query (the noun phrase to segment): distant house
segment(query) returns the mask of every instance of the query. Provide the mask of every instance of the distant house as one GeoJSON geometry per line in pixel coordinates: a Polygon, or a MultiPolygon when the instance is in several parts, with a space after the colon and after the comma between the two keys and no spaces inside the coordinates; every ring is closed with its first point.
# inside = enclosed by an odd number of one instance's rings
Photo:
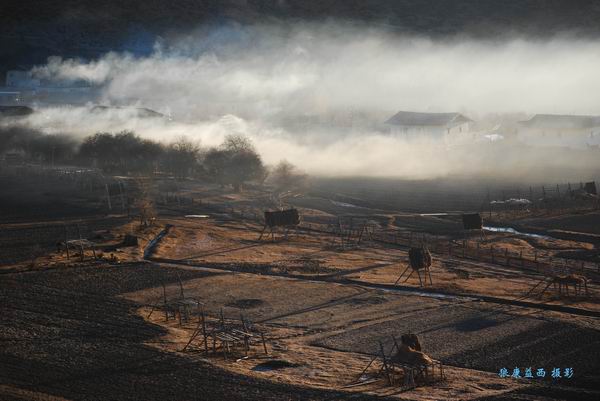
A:
{"type": "Polygon", "coordinates": [[[460,136],[465,133],[469,132],[470,125],[473,121],[467,117],[459,113],[428,113],[418,112],[400,111],[385,122],[393,135],[405,137],[409,139],[420,138],[442,139],[447,140],[454,136],[460,136]]]}
{"type": "Polygon", "coordinates": [[[6,87],[29,88],[36,88],[40,86],[40,80],[32,77],[30,73],[26,71],[13,70],[9,70],[6,75],[6,87]]]}
{"type": "Polygon", "coordinates": [[[517,136],[520,141],[530,145],[545,146],[554,146],[576,148],[582,149],[592,147],[596,147],[600,145],[600,116],[563,115],[541,114],[537,114],[528,120],[519,122],[517,136]]]}

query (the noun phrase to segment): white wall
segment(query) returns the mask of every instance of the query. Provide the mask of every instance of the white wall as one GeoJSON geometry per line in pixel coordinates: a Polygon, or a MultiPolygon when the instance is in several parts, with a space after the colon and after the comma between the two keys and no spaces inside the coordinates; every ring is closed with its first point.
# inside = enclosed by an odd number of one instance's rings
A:
{"type": "Polygon", "coordinates": [[[456,139],[467,139],[471,136],[469,122],[464,123],[453,127],[437,126],[411,126],[391,125],[390,133],[395,136],[402,137],[409,139],[420,139],[424,138],[447,141],[445,142],[452,141],[456,139]]]}
{"type": "Polygon", "coordinates": [[[529,128],[523,127],[518,130],[517,137],[520,141],[532,146],[557,147],[567,147],[577,149],[585,149],[591,146],[600,146],[600,126],[596,127],[583,129],[549,129],[529,128]]]}

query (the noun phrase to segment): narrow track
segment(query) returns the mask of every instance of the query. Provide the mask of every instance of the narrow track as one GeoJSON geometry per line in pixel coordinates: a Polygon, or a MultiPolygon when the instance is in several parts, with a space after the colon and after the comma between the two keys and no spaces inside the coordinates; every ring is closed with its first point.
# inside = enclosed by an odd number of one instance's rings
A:
{"type": "Polygon", "coordinates": [[[462,300],[477,300],[500,305],[508,305],[527,308],[565,313],[574,315],[600,318],[600,312],[585,309],[566,306],[532,302],[521,300],[516,300],[477,294],[465,294],[448,292],[423,288],[416,288],[412,287],[387,284],[379,284],[344,278],[315,276],[288,274],[272,272],[260,272],[262,273],[240,271],[233,266],[229,267],[220,266],[216,267],[208,267],[190,262],[163,258],[149,258],[148,261],[154,262],[160,265],[183,266],[208,270],[206,271],[217,270],[277,277],[289,279],[318,282],[326,282],[344,285],[354,285],[365,288],[385,290],[410,295],[416,295],[437,298],[446,298],[462,300]]]}

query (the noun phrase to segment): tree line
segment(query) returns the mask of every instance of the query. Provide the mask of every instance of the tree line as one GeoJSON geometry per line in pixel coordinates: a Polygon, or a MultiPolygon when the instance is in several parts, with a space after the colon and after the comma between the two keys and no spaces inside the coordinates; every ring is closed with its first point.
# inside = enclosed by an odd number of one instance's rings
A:
{"type": "Polygon", "coordinates": [[[288,190],[304,181],[307,177],[286,161],[280,162],[277,166],[270,168],[266,166],[250,139],[241,135],[228,135],[219,146],[204,148],[185,137],[180,137],[167,144],[143,138],[131,131],[112,133],[103,132],[92,135],[79,142],[69,135],[46,134],[33,130],[20,127],[0,128],[0,153],[18,152],[28,159],[42,164],[87,166],[97,168],[108,174],[121,175],[142,175],[165,174],[181,179],[190,177],[207,179],[223,186],[228,185],[239,191],[244,183],[251,182],[263,183],[269,178],[271,183],[281,190],[288,190]]]}

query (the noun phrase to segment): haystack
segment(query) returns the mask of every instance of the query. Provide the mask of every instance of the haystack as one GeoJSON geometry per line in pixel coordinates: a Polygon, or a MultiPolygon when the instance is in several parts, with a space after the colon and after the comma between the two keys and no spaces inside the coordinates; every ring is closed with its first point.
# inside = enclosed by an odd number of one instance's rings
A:
{"type": "Polygon", "coordinates": [[[434,361],[426,354],[412,347],[414,346],[419,348],[421,348],[419,340],[415,334],[405,334],[401,336],[401,343],[398,347],[398,351],[392,358],[393,362],[415,366],[431,365],[434,361]]]}
{"type": "Polygon", "coordinates": [[[469,214],[463,214],[462,216],[463,228],[466,230],[481,230],[483,226],[483,221],[481,215],[478,213],[473,213],[469,214]]]}
{"type": "Polygon", "coordinates": [[[410,265],[413,270],[418,270],[430,267],[432,263],[432,259],[431,254],[427,248],[423,247],[417,248],[410,248],[409,253],[409,257],[410,265]]]}
{"type": "Polygon", "coordinates": [[[300,219],[299,214],[297,209],[288,209],[290,210],[276,211],[271,212],[266,210],[264,213],[265,222],[266,226],[271,227],[277,227],[296,226],[300,224],[300,219]]]}

